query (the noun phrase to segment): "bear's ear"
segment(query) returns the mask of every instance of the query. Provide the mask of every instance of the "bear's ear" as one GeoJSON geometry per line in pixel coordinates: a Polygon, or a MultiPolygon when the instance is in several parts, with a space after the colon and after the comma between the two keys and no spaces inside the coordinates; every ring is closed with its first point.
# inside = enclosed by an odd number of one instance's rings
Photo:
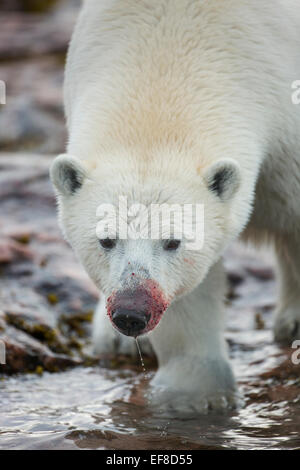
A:
{"type": "Polygon", "coordinates": [[[240,185],[241,179],[240,168],[237,162],[231,159],[224,159],[220,160],[213,164],[205,170],[203,176],[206,184],[209,190],[211,191],[223,201],[229,201],[234,195],[238,189],[240,185]]]}
{"type": "Polygon", "coordinates": [[[86,175],[86,170],[83,166],[81,162],[75,157],[66,154],[62,154],[55,158],[50,168],[50,177],[52,182],[58,193],[67,196],[74,194],[81,187],[86,175]]]}

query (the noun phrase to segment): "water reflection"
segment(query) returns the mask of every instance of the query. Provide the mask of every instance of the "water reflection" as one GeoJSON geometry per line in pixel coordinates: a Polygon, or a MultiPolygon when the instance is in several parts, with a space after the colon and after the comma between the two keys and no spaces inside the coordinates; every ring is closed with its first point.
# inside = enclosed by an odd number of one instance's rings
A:
{"type": "MultiPolygon", "coordinates": [[[[154,414],[148,409],[143,398],[143,392],[147,384],[142,373],[137,374],[130,370],[120,373],[100,368],[80,368],[57,374],[45,373],[42,377],[28,376],[7,379],[1,382],[0,448],[99,448],[118,449],[151,448],[155,449],[232,448],[244,449],[249,448],[296,448],[300,446],[299,430],[300,420],[300,410],[296,403],[285,401],[271,403],[258,397],[263,397],[265,384],[241,384],[247,402],[244,408],[225,416],[210,415],[185,420],[174,418],[170,420],[159,416],[159,412],[154,414]]],[[[240,353],[236,359],[236,369],[241,370],[240,353]]]]}

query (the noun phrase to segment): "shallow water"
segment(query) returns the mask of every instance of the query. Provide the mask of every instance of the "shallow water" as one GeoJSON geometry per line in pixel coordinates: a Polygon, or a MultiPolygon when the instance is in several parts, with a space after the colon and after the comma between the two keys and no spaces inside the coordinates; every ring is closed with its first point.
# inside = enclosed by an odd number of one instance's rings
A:
{"type": "Polygon", "coordinates": [[[226,336],[229,345],[231,360],[245,404],[242,408],[224,415],[211,414],[191,419],[167,418],[162,416],[159,409],[151,410],[147,407],[144,396],[148,382],[155,372],[146,365],[146,374],[137,353],[137,366],[114,363],[114,369],[99,366],[74,368],[65,372],[55,373],[44,372],[42,376],[32,374],[3,377],[0,381],[0,449],[213,449],[300,449],[300,366],[292,365],[291,354],[295,351],[290,348],[282,349],[273,342],[272,334],[273,312],[277,289],[273,275],[268,274],[269,261],[235,246],[234,253],[226,253],[225,265],[233,284],[232,297],[228,306],[226,336]]]}
{"type": "MultiPolygon", "coordinates": [[[[280,385],[280,392],[275,391],[279,381],[271,377],[262,379],[262,375],[282,363],[284,355],[272,342],[270,331],[258,331],[230,332],[231,354],[234,367],[246,403],[244,407],[225,416],[208,415],[189,420],[161,418],[158,410],[154,413],[148,409],[143,398],[143,393],[147,386],[142,367],[140,373],[130,370],[115,371],[99,367],[85,368],[81,367],[57,374],[44,373],[42,377],[31,375],[7,378],[1,382],[0,448],[13,449],[170,449],[293,449],[300,448],[300,396],[299,379],[291,378],[280,385]],[[240,343],[232,343],[237,334],[240,343]],[[275,396],[270,400],[272,388],[275,396]]],[[[148,372],[147,378],[153,374],[148,372]]]]}

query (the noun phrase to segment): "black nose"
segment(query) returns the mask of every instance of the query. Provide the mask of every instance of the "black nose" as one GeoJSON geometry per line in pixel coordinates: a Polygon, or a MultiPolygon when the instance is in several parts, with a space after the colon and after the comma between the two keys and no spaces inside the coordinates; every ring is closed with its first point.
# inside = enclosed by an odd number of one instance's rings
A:
{"type": "Polygon", "coordinates": [[[117,308],[112,314],[112,321],[117,327],[124,335],[136,337],[145,329],[150,318],[150,316],[142,312],[139,312],[132,310],[124,308],[117,308]]]}

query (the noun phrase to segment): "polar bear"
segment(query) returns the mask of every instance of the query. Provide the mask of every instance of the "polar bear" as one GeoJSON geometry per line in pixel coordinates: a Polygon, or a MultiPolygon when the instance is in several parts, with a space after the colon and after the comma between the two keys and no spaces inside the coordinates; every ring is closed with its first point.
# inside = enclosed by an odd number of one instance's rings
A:
{"type": "Polygon", "coordinates": [[[300,334],[300,109],[292,101],[292,83],[300,77],[300,8],[296,0],[133,0],[85,0],[71,43],[67,60],[65,82],[65,105],[69,137],[67,153],[56,157],[51,168],[51,178],[58,196],[59,218],[65,236],[101,293],[101,300],[94,317],[93,340],[96,353],[135,353],[135,343],[132,337],[141,336],[143,349],[154,349],[160,367],[151,384],[158,403],[168,409],[201,412],[235,406],[238,395],[224,340],[224,299],[226,286],[221,257],[227,245],[240,236],[258,242],[268,241],[274,245],[278,254],[281,287],[275,321],[275,338],[288,344],[300,334]],[[183,231],[178,238],[176,224],[172,218],[172,232],[161,232],[161,238],[120,236],[120,224],[111,225],[99,234],[99,206],[116,208],[106,218],[124,217],[119,198],[125,198],[134,218],[123,220],[122,230],[134,222],[142,224],[141,212],[133,212],[137,205],[145,210],[151,205],[200,205],[204,208],[201,222],[192,215],[191,225],[196,233],[203,231],[203,243],[193,250],[187,247],[190,240],[183,231]]]}

